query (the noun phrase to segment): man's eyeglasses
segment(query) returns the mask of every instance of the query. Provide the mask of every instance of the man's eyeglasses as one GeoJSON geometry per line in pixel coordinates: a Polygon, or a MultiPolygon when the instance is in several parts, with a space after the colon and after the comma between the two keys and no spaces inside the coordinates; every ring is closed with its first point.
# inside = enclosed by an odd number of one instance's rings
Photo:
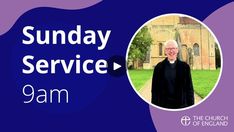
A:
{"type": "Polygon", "coordinates": [[[178,48],[166,48],[167,51],[173,51],[177,49],[178,48]]]}

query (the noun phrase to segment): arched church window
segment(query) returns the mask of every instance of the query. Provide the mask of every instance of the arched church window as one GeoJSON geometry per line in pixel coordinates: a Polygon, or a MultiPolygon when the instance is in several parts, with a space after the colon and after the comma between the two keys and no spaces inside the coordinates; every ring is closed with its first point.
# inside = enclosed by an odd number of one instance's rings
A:
{"type": "Polygon", "coordinates": [[[193,46],[194,54],[194,56],[199,56],[200,55],[199,46],[196,42],[193,46]]]}
{"type": "Polygon", "coordinates": [[[159,56],[162,56],[163,52],[163,44],[161,43],[159,43],[159,56]]]}

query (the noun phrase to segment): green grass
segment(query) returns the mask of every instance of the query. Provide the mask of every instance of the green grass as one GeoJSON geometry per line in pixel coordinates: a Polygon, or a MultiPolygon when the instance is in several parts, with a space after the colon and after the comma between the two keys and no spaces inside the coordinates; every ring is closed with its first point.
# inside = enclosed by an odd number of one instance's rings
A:
{"type": "MultiPolygon", "coordinates": [[[[216,70],[192,70],[192,77],[194,89],[197,94],[203,98],[207,96],[214,86],[218,78],[220,71],[220,69],[216,70]]],[[[152,78],[153,70],[129,70],[129,74],[132,82],[135,87],[135,88],[138,92],[145,84],[148,80],[152,78]]]]}
{"type": "Polygon", "coordinates": [[[138,91],[143,87],[146,82],[147,81],[152,78],[153,70],[127,70],[129,71],[129,75],[133,84],[134,85],[136,90],[138,91]]]}
{"type": "Polygon", "coordinates": [[[194,89],[197,94],[203,98],[207,96],[214,86],[218,78],[220,71],[220,69],[216,70],[193,70],[192,72],[192,76],[194,89]]]}

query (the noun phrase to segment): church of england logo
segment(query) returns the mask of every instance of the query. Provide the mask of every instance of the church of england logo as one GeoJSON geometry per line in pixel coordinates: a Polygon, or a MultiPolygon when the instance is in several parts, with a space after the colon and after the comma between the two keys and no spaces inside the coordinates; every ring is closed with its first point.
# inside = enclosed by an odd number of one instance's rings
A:
{"type": "Polygon", "coordinates": [[[181,117],[181,124],[184,126],[189,126],[191,121],[190,117],[188,116],[185,116],[181,117]]]}

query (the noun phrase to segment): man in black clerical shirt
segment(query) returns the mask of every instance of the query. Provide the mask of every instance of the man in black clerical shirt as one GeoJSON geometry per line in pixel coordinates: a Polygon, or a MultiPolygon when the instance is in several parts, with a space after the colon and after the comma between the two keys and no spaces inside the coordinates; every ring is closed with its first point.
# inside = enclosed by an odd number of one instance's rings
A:
{"type": "Polygon", "coordinates": [[[178,45],[176,41],[174,40],[170,40],[165,43],[165,51],[167,58],[157,64],[154,70],[152,81],[152,98],[151,102],[156,105],[162,107],[166,108],[175,109],[182,108],[190,106],[194,104],[194,93],[191,75],[190,68],[188,64],[179,60],[177,57],[178,51],[178,45]]]}

